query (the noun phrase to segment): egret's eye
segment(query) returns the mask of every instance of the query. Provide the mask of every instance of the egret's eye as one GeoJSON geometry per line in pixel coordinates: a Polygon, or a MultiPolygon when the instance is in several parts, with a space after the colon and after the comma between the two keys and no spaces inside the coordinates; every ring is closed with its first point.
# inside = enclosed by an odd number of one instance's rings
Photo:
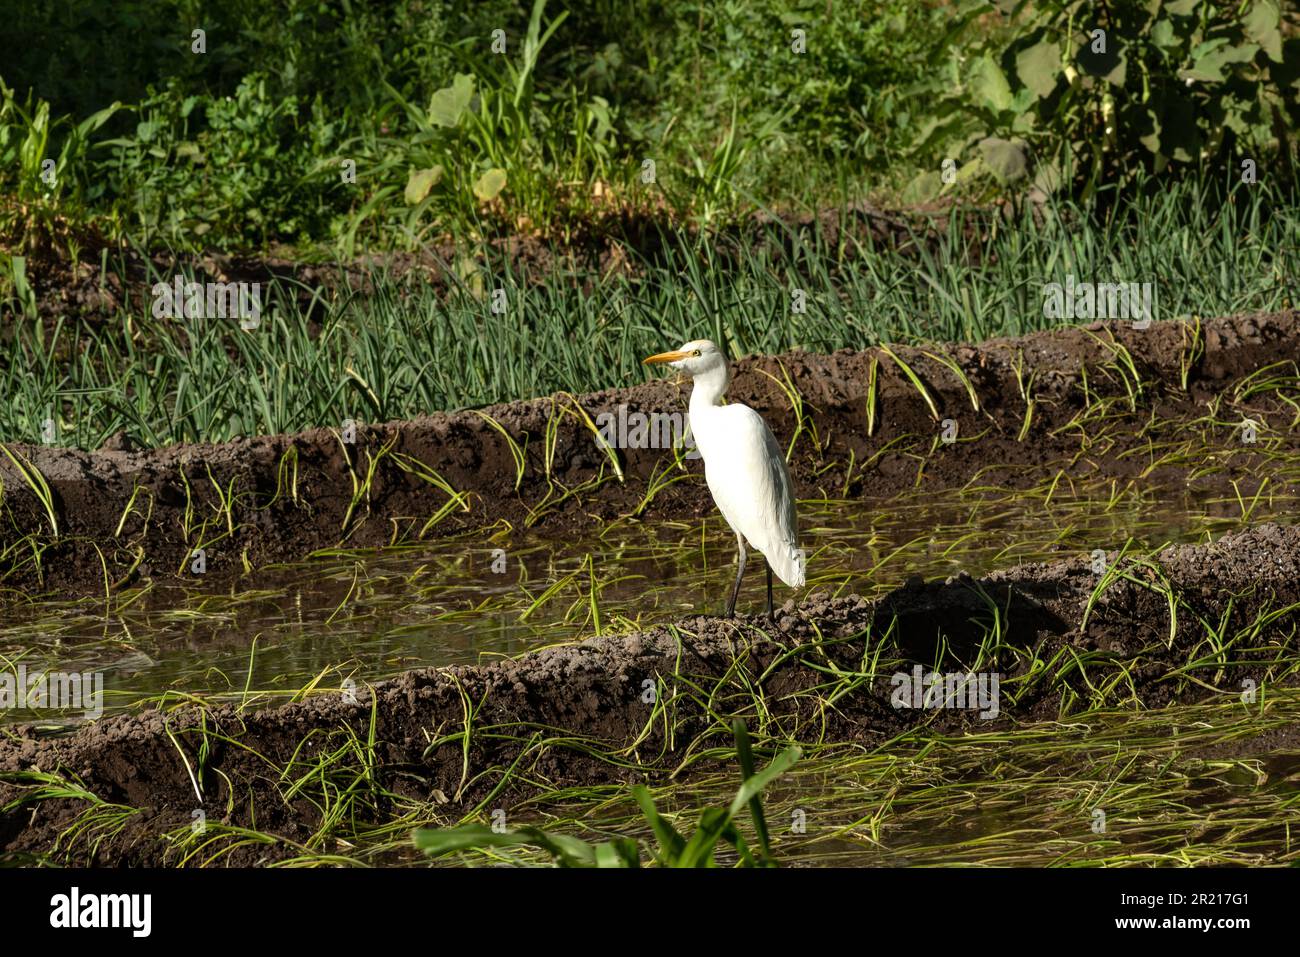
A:
{"type": "Polygon", "coordinates": [[[701,354],[701,350],[697,349],[692,352],[692,356],[695,357],[699,357],[701,354]]]}

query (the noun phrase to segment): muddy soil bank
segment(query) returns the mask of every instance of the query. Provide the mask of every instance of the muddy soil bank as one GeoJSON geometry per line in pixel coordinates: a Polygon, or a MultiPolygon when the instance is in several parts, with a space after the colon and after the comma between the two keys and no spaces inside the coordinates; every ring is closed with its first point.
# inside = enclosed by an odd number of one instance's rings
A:
{"type": "Polygon", "coordinates": [[[1170,547],[1147,562],[1107,557],[1121,569],[1098,594],[1099,576],[1082,560],[1025,565],[977,579],[962,574],[944,581],[912,581],[874,604],[856,596],[786,603],[774,626],[761,618],[689,618],[634,634],[605,636],[493,663],[412,671],[354,694],[324,694],[280,708],[241,713],[232,705],[110,717],[62,738],[39,738],[28,726],[9,730],[0,748],[0,846],[10,861],[51,851],[58,836],[67,859],[100,864],[156,864],[180,861],[196,809],[223,823],[275,835],[272,842],[241,845],[220,862],[249,865],[289,857],[319,829],[323,810],[344,793],[360,793],[359,813],[382,821],[402,800],[439,805],[451,820],[480,806],[506,807],[541,790],[657,778],[705,740],[724,744],[728,717],[741,714],[765,737],[875,744],[925,721],[949,731],[1060,716],[1096,703],[1149,705],[1239,695],[1246,678],[1263,690],[1287,674],[1296,657],[1300,594],[1300,528],[1266,524],[1205,545],[1170,547]],[[942,671],[976,670],[1001,676],[997,712],[894,707],[895,673],[910,673],[914,663],[942,671]],[[41,796],[29,773],[37,770],[74,781],[100,800],[136,809],[119,829],[67,831],[88,807],[86,800],[41,796]],[[1206,624],[1241,638],[1216,657],[1206,624]],[[1270,615],[1266,628],[1253,633],[1249,626],[1270,615]],[[1171,634],[1170,596],[1178,612],[1171,634]]]}
{"type": "MultiPolygon", "coordinates": [[[[669,379],[579,396],[560,395],[407,421],[310,430],[299,433],[141,451],[107,448],[93,452],[14,444],[18,464],[0,456],[0,585],[22,594],[94,594],[169,578],[220,584],[269,563],[299,560],[316,550],[340,545],[371,548],[458,535],[472,547],[483,530],[534,525],[547,535],[584,534],[621,515],[653,519],[699,516],[713,512],[698,459],[676,468],[671,448],[602,447],[594,430],[598,423],[626,421],[628,446],[651,416],[685,415],[690,383],[669,379]],[[48,509],[40,482],[51,490],[48,509]]],[[[1014,488],[1039,487],[1061,472],[1069,479],[1133,479],[1181,486],[1188,476],[1187,456],[1160,459],[1180,442],[1216,463],[1188,481],[1200,488],[1255,493],[1257,468],[1268,456],[1300,448],[1300,435],[1291,428],[1300,391],[1289,364],[1253,381],[1257,389],[1235,387],[1268,365],[1300,359],[1300,311],[1134,327],[1128,323],[1107,323],[969,345],[745,358],[735,363],[730,398],[752,405],[768,420],[782,444],[795,440],[791,466],[799,497],[878,499],[909,489],[942,490],[974,482],[1014,488]],[[1243,443],[1242,422],[1249,417],[1258,427],[1258,444],[1243,443]],[[961,369],[976,399],[952,370],[939,356],[961,369]],[[925,385],[923,396],[898,359],[925,385]],[[957,442],[940,441],[955,426],[957,442]]],[[[654,431],[670,445],[667,418],[654,431]]]]}

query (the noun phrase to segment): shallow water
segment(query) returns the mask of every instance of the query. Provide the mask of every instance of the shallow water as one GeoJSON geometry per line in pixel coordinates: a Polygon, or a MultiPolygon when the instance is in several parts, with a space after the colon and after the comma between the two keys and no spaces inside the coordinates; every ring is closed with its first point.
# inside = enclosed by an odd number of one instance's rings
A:
{"type": "MultiPolygon", "coordinates": [[[[221,592],[162,587],[100,599],[10,606],[0,633],[0,669],[36,675],[45,669],[102,674],[105,712],[115,711],[163,694],[245,699],[250,703],[287,701],[307,689],[339,689],[348,679],[362,686],[416,667],[473,662],[603,633],[653,625],[687,613],[720,612],[734,569],[733,540],[715,514],[699,521],[647,523],[626,519],[584,539],[555,542],[533,532],[453,540],[381,552],[333,553],[299,565],[263,569],[221,592]]],[[[1131,537],[1139,547],[1203,540],[1250,522],[1292,520],[1295,498],[1276,494],[1253,501],[1135,484],[1065,488],[1063,483],[1034,493],[974,490],[937,496],[923,492],[882,503],[802,502],[800,513],[812,590],[880,597],[914,575],[939,579],[965,570],[974,576],[1025,561],[1088,556],[1094,549],[1117,550],[1131,537]]],[[[84,719],[80,710],[0,711],[0,722],[74,723],[84,719]]],[[[764,601],[762,561],[752,561],[739,608],[760,611],[764,601]]],[[[777,583],[778,604],[793,594],[777,583]]]]}

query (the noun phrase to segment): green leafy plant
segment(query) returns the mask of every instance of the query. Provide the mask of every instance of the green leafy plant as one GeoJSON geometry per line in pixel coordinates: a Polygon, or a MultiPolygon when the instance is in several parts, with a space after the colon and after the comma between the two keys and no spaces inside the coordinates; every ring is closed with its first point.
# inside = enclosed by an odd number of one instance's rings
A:
{"type": "Polygon", "coordinates": [[[1034,182],[1046,192],[1070,183],[1085,196],[1103,182],[1126,181],[1142,170],[1158,173],[1171,166],[1231,165],[1275,151],[1288,160],[1300,113],[1300,39],[1295,38],[1296,13],[1283,14],[1275,0],[1164,0],[1127,0],[1099,5],[1070,0],[982,2],[961,3],[954,18],[953,46],[936,59],[933,73],[917,89],[940,95],[932,116],[914,140],[913,155],[933,166],[915,184],[921,194],[941,189],[940,161],[949,158],[962,162],[961,180],[987,173],[1003,184],[1034,182]],[[989,17],[1001,19],[1001,28],[987,29],[989,17]]]}
{"type": "Polygon", "coordinates": [[[607,101],[572,88],[567,96],[537,91],[536,77],[541,51],[569,16],[564,11],[543,25],[545,0],[534,0],[520,51],[466,58],[466,72],[458,72],[423,105],[388,85],[389,109],[396,108],[387,132],[377,138],[361,137],[344,147],[377,157],[371,178],[383,183],[353,215],[344,232],[350,240],[365,219],[391,222],[409,246],[417,246],[432,234],[453,228],[460,233],[477,233],[487,219],[526,229],[562,218],[572,202],[581,210],[587,198],[582,192],[572,194],[570,186],[608,179],[614,120],[607,101]],[[399,193],[404,205],[395,209],[392,203],[399,193]]]}
{"type": "MultiPolygon", "coordinates": [[[[49,102],[34,98],[29,90],[25,103],[20,103],[14,91],[0,79],[0,187],[10,187],[12,199],[0,198],[0,242],[10,242],[21,251],[41,251],[68,232],[62,223],[70,213],[76,215],[94,191],[89,188],[90,176],[84,165],[92,136],[122,107],[116,102],[75,124],[67,116],[52,120],[49,102]],[[66,125],[67,133],[58,132],[66,125]]],[[[15,285],[19,282],[15,265],[15,285]]]]}
{"type": "MultiPolygon", "coordinates": [[[[731,845],[743,867],[775,866],[760,797],[762,790],[799,760],[801,749],[793,746],[782,751],[767,767],[755,774],[750,740],[743,720],[734,719],[732,727],[743,783],[728,807],[706,809],[688,838],[659,812],[648,789],[641,785],[632,788],[634,795],[660,846],[656,856],[660,864],[672,867],[716,867],[716,852],[720,844],[731,845]],[[748,808],[758,840],[758,848],[752,852],[736,826],[735,819],[748,808]]],[[[530,826],[500,833],[483,824],[472,824],[446,829],[418,829],[414,834],[414,845],[432,858],[457,851],[529,846],[547,851],[560,867],[640,867],[638,842],[624,837],[596,844],[530,826]]]]}
{"type": "Polygon", "coordinates": [[[347,203],[336,163],[332,162],[337,132],[318,97],[306,102],[277,92],[268,76],[251,72],[243,77],[231,97],[189,94],[174,80],[133,108],[139,120],[130,134],[103,141],[101,146],[112,151],[104,176],[127,218],[148,232],[180,245],[215,238],[232,248],[265,243],[274,237],[303,240],[322,233],[347,203]]]}

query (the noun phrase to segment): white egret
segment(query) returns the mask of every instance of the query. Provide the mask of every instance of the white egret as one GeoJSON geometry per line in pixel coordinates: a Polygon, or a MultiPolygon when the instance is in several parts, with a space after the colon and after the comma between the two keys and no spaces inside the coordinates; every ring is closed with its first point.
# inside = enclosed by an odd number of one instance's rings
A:
{"type": "Polygon", "coordinates": [[[706,481],[716,505],[737,537],[738,569],[725,614],[732,617],[746,564],[747,545],[757,549],[767,560],[767,614],[773,618],[772,572],[789,586],[797,588],[805,584],[805,559],[797,544],[797,516],[792,482],[781,450],[767,424],[756,411],[740,403],[721,404],[730,380],[729,362],[713,342],[706,340],[689,341],[677,350],[654,355],[643,360],[645,364],[666,364],[693,377],[693,387],[689,405],[689,422],[696,446],[705,464],[706,481]]]}

